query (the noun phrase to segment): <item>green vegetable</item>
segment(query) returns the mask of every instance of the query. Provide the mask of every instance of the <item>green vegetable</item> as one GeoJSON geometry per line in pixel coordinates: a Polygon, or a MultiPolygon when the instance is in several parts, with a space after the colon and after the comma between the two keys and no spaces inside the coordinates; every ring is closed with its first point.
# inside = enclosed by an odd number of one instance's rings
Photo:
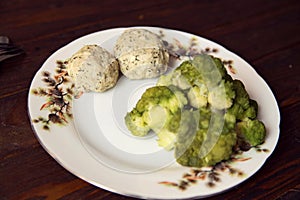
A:
{"type": "Polygon", "coordinates": [[[263,123],[256,119],[258,110],[258,103],[254,100],[249,98],[249,94],[247,92],[243,83],[239,80],[233,80],[233,86],[236,93],[236,96],[234,100],[234,104],[227,110],[226,116],[228,117],[235,118],[237,123],[236,124],[236,131],[238,134],[238,139],[239,137],[238,143],[241,149],[247,150],[252,147],[254,147],[263,143],[266,135],[266,131],[265,127],[263,123]]]}
{"type": "Polygon", "coordinates": [[[200,82],[202,82],[202,78],[200,72],[194,67],[190,61],[184,61],[182,64],[171,73],[164,75],[160,76],[160,77],[157,83],[157,86],[171,86],[171,85],[175,86],[179,89],[182,90],[186,90],[200,82]]]}
{"type": "Polygon", "coordinates": [[[178,146],[175,149],[175,156],[177,156],[177,162],[182,165],[187,166],[197,167],[210,166],[215,165],[215,164],[224,160],[228,160],[232,154],[234,145],[236,144],[236,133],[230,134],[222,134],[218,137],[217,142],[213,144],[209,144],[205,146],[202,144],[206,134],[205,130],[201,129],[196,132],[196,134],[192,142],[187,149],[184,145],[183,148],[185,153],[181,154],[180,147],[182,146],[178,146]],[[206,154],[202,154],[200,153],[202,149],[209,148],[213,148],[206,154]]]}
{"type": "Polygon", "coordinates": [[[173,148],[176,133],[179,127],[181,112],[182,107],[187,103],[185,96],[180,91],[173,88],[173,92],[171,87],[161,86],[155,86],[147,89],[143,94],[141,98],[137,103],[135,108],[125,116],[125,122],[128,128],[134,136],[144,136],[148,134],[151,130],[158,134],[158,144],[163,147],[167,149],[173,148]]]}
{"type": "Polygon", "coordinates": [[[251,145],[249,146],[254,147],[263,143],[265,139],[266,134],[266,130],[264,124],[260,121],[256,119],[252,120],[248,118],[247,118],[242,121],[237,123],[236,130],[237,128],[237,133],[241,144],[251,145]]]}
{"type": "Polygon", "coordinates": [[[233,80],[233,89],[235,90],[236,96],[233,103],[234,103],[234,105],[230,107],[227,111],[232,114],[235,115],[238,120],[242,120],[245,118],[255,119],[257,116],[258,106],[256,101],[249,98],[249,96],[243,84],[240,80],[233,80]]]}
{"type": "Polygon", "coordinates": [[[233,103],[233,99],[235,98],[235,91],[234,91],[232,82],[231,82],[223,80],[218,85],[210,90],[208,96],[208,103],[213,107],[217,109],[226,109],[231,107],[233,103]]]}
{"type": "Polygon", "coordinates": [[[143,136],[147,135],[150,130],[150,127],[147,122],[144,121],[143,117],[143,113],[137,112],[139,111],[135,108],[129,113],[125,116],[125,122],[127,126],[128,130],[130,130],[133,135],[138,136],[143,136]]]}
{"type": "Polygon", "coordinates": [[[200,111],[191,111],[193,112],[184,111],[182,114],[182,120],[185,124],[184,127],[190,127],[178,132],[177,141],[175,145],[175,156],[179,164],[186,166],[201,167],[206,166],[210,166],[222,161],[229,159],[233,151],[233,147],[235,146],[236,142],[236,134],[233,129],[228,130],[222,129],[222,119],[223,115],[220,113],[215,116],[214,124],[210,126],[210,127],[206,125],[208,120],[209,122],[212,117],[212,112],[208,109],[201,108],[200,111]],[[200,115],[195,114],[195,112],[199,112],[200,115]],[[197,127],[197,122],[199,124],[197,127]]]}
{"type": "Polygon", "coordinates": [[[204,54],[194,56],[194,60],[185,61],[170,73],[166,75],[162,75],[159,79],[156,86],[148,89],[144,93],[134,109],[126,115],[125,120],[127,126],[134,136],[143,136],[153,131],[157,134],[157,138],[158,145],[168,150],[174,149],[175,157],[178,163],[182,165],[195,167],[210,166],[222,161],[229,159],[237,145],[243,150],[247,150],[246,146],[252,147],[263,143],[266,135],[266,130],[264,124],[260,121],[256,119],[258,110],[258,106],[256,101],[251,99],[242,82],[238,80],[233,80],[227,71],[220,59],[204,54]]]}
{"type": "Polygon", "coordinates": [[[208,91],[207,87],[203,84],[200,85],[191,87],[188,92],[187,94],[188,100],[191,106],[195,108],[206,107],[207,105],[208,99],[207,101],[208,95],[208,91]]]}

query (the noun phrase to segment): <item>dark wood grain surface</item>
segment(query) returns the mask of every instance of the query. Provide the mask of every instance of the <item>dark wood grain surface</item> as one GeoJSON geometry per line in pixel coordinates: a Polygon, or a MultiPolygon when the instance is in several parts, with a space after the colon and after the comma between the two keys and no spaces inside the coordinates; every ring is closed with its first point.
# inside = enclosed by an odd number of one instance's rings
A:
{"type": "Polygon", "coordinates": [[[165,27],[189,32],[213,40],[239,55],[249,62],[266,81],[272,90],[279,104],[281,116],[280,137],[278,144],[274,152],[261,169],[248,180],[224,193],[214,196],[208,199],[300,199],[300,82],[300,4],[298,0],[244,0],[240,1],[226,0],[174,0],[148,1],[126,0],[122,1],[114,0],[91,1],[75,0],[42,0],[0,0],[0,35],[6,35],[17,45],[24,49],[26,54],[0,62],[0,199],[131,199],[93,186],[75,176],[59,165],[41,146],[32,131],[27,112],[27,98],[31,81],[36,72],[47,58],[55,51],[75,39],[90,33],[116,27],[122,27],[140,25],[165,27]]]}

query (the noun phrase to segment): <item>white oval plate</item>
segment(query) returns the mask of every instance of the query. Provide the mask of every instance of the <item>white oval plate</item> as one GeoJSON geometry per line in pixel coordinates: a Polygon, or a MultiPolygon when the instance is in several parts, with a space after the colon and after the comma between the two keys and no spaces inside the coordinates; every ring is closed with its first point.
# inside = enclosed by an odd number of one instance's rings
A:
{"type": "MultiPolygon", "coordinates": [[[[155,79],[132,81],[122,77],[114,88],[106,92],[97,94],[93,93],[85,94],[79,99],[68,99],[67,93],[71,91],[71,83],[66,81],[68,77],[61,83],[62,77],[57,70],[57,60],[65,60],[86,44],[99,44],[111,52],[117,38],[126,28],[116,28],[93,33],[80,38],[53,53],[45,62],[35,76],[32,82],[28,99],[28,107],[32,126],[40,143],[52,157],[66,169],[80,178],[98,187],[120,194],[142,198],[167,199],[180,199],[196,197],[204,197],[214,195],[236,186],[250,177],[259,170],[273,151],[279,138],[279,130],[280,116],[277,103],[272,92],[266,83],[247,62],[221,46],[204,38],[180,31],[154,27],[138,27],[147,29],[161,35],[162,39],[168,42],[174,51],[182,49],[189,53],[205,51],[232,63],[226,65],[231,75],[243,81],[251,98],[257,100],[259,107],[259,113],[258,118],[264,122],[267,130],[266,142],[259,148],[252,149],[230,161],[213,168],[195,169],[178,165],[174,160],[172,152],[167,152],[158,147],[155,140],[155,136],[151,135],[143,139],[133,137],[128,132],[123,121],[126,112],[130,110],[145,89],[155,84],[155,79]],[[56,75],[57,79],[52,78],[53,84],[45,79],[56,75]],[[55,103],[56,108],[51,104],[55,103]]],[[[172,66],[176,66],[182,61],[173,59],[172,66]]]]}

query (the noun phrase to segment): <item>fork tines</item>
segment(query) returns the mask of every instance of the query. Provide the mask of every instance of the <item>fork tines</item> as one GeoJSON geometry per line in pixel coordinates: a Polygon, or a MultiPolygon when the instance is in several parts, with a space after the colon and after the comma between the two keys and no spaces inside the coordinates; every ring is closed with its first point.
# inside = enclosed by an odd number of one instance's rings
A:
{"type": "Polygon", "coordinates": [[[10,43],[6,43],[10,41],[6,40],[1,40],[4,38],[1,38],[0,47],[0,62],[11,57],[19,55],[25,52],[21,49],[21,48],[10,43]]]}

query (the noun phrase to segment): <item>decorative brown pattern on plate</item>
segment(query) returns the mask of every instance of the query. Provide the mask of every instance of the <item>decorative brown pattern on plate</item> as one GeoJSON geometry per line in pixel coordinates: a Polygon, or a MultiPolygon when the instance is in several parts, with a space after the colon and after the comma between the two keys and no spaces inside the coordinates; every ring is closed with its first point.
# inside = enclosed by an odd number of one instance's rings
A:
{"type": "Polygon", "coordinates": [[[231,164],[234,162],[240,162],[248,160],[252,158],[239,158],[233,157],[229,160],[218,163],[215,165],[210,167],[198,168],[190,168],[190,172],[183,174],[182,178],[177,182],[163,181],[158,183],[163,185],[175,187],[181,190],[185,190],[192,185],[197,183],[197,181],[207,181],[206,184],[209,187],[213,187],[217,184],[216,183],[221,181],[220,175],[223,173],[227,172],[231,175],[236,175],[240,177],[246,174],[240,170],[232,167],[231,164]]]}
{"type": "MultiPolygon", "coordinates": [[[[221,181],[220,177],[221,173],[228,173],[231,175],[235,175],[239,177],[241,177],[245,175],[245,173],[237,168],[233,168],[231,165],[234,163],[247,161],[251,159],[251,157],[242,157],[243,151],[239,150],[235,152],[229,160],[223,161],[215,165],[210,167],[196,168],[190,167],[190,171],[188,173],[184,173],[181,178],[178,182],[164,181],[158,183],[164,185],[168,186],[175,187],[183,191],[185,190],[192,185],[197,183],[197,181],[206,181],[206,185],[209,187],[214,187],[217,183],[221,181]]],[[[258,153],[262,152],[267,153],[270,151],[268,149],[259,147],[258,145],[257,147],[251,147],[254,148],[258,153]]]]}
{"type": "MultiPolygon", "coordinates": [[[[199,43],[197,38],[193,37],[191,37],[188,45],[186,46],[181,43],[178,39],[174,38],[173,39],[172,43],[170,43],[163,39],[165,35],[162,29],[159,32],[159,37],[163,40],[164,44],[171,56],[178,58],[186,56],[187,57],[194,57],[195,55],[202,54],[215,54],[219,52],[219,49],[217,48],[206,47],[202,49],[200,48],[199,50],[199,43]]],[[[222,59],[222,61],[224,65],[230,73],[235,74],[237,73],[236,69],[233,66],[233,60],[226,60],[222,59]]]]}
{"type": "Polygon", "coordinates": [[[73,97],[73,92],[74,84],[70,82],[66,69],[65,63],[61,61],[57,61],[57,67],[56,65],[55,75],[52,77],[50,72],[46,71],[42,71],[42,81],[46,84],[45,88],[41,87],[32,89],[31,92],[34,95],[47,98],[47,101],[41,106],[40,110],[48,110],[49,112],[47,117],[40,116],[32,120],[35,123],[41,123],[44,130],[49,130],[51,123],[59,125],[66,125],[70,119],[72,119],[71,105],[73,97]]]}
{"type": "MultiPolygon", "coordinates": [[[[189,44],[186,46],[181,43],[178,39],[174,38],[173,39],[172,43],[169,42],[163,39],[165,36],[165,35],[162,29],[159,32],[159,36],[163,41],[165,46],[170,54],[171,55],[176,58],[180,58],[180,56],[183,56],[192,57],[198,54],[206,53],[210,53],[205,50],[201,49],[198,48],[199,46],[197,38],[194,37],[190,38],[189,44]]],[[[219,50],[215,49],[214,48],[214,52],[216,52],[219,50]]],[[[208,49],[207,47],[206,49],[208,49]]]]}

